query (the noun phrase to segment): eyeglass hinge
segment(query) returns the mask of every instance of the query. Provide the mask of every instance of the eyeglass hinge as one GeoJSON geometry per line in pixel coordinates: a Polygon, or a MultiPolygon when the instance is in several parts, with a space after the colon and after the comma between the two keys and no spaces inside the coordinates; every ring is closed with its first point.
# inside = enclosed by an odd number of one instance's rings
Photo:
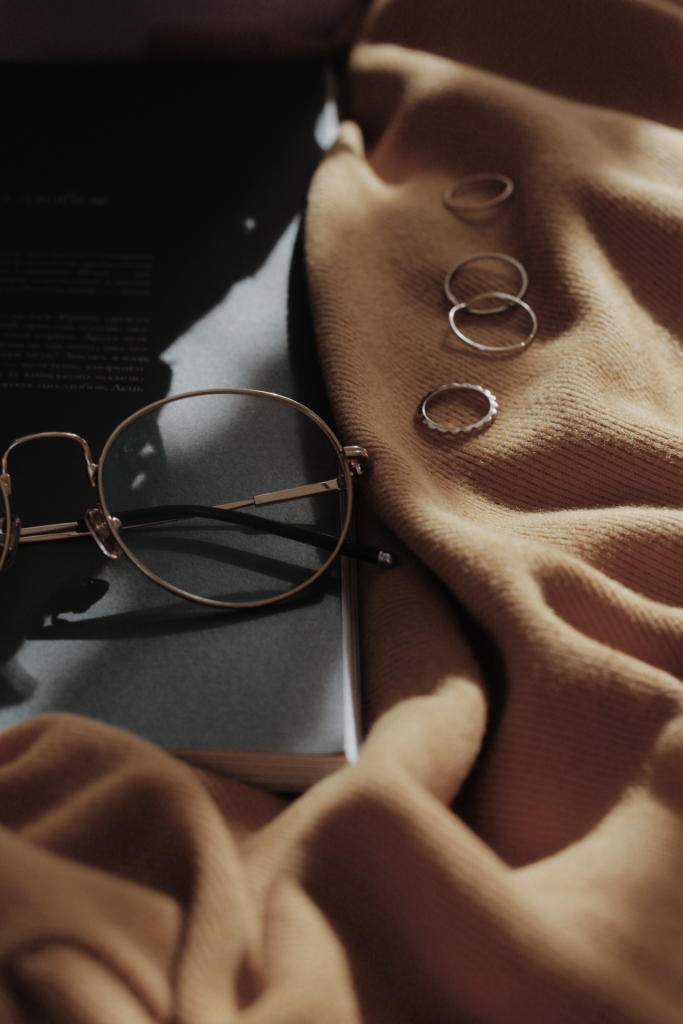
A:
{"type": "Polygon", "coordinates": [[[344,446],[343,453],[351,470],[357,475],[362,475],[364,471],[369,470],[369,454],[366,449],[360,446],[344,446]]]}

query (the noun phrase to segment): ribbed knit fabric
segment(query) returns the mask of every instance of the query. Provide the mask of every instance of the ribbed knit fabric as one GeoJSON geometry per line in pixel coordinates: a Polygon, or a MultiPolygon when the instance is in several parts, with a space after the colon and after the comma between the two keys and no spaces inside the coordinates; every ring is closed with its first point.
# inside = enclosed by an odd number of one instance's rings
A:
{"type": "MultiPolygon", "coordinates": [[[[362,579],[363,685],[369,735],[358,762],[291,803],[186,766],[123,733],[65,715],[37,719],[0,736],[0,1014],[2,1022],[326,1024],[675,1024],[683,1018],[683,346],[683,7],[663,0],[480,0],[385,0],[372,5],[349,64],[349,122],[313,180],[307,218],[307,259],[314,315],[326,381],[345,443],[363,444],[373,459],[364,489],[360,537],[399,553],[397,569],[368,568],[362,579]],[[529,270],[528,301],[538,316],[538,336],[525,351],[490,356],[468,349],[450,329],[443,277],[455,262],[481,252],[511,254],[529,270]],[[429,431],[417,418],[417,404],[431,389],[452,381],[489,387],[500,403],[497,418],[480,433],[452,436],[429,431]],[[479,212],[453,212],[442,203],[445,189],[467,174],[509,174],[516,189],[504,203],[479,212]]],[[[490,343],[509,344],[527,330],[523,312],[462,316],[462,328],[490,343]]],[[[456,294],[517,285],[514,269],[481,260],[456,275],[456,294]]],[[[434,416],[478,418],[476,398],[449,394],[434,416]]]]}

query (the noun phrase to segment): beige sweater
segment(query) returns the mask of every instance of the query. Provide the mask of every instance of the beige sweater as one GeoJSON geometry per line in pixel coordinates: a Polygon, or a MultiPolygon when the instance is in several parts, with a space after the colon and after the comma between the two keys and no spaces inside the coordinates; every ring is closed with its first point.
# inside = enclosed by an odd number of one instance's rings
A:
{"type": "MultiPolygon", "coordinates": [[[[38,719],[0,736],[0,1020],[11,1022],[243,1024],[504,1024],[679,1023],[683,1017],[683,301],[683,8],[674,0],[478,0],[384,0],[371,7],[349,61],[350,120],[312,183],[307,220],[308,269],[321,357],[342,436],[370,449],[374,464],[361,517],[361,539],[401,553],[396,570],[367,569],[362,581],[363,676],[369,736],[359,762],[291,803],[190,768],[128,735],[63,715],[38,719]],[[539,318],[538,336],[526,350],[495,356],[471,351],[450,329],[442,279],[449,265],[478,252],[503,252],[521,261],[530,273],[527,299],[539,318]],[[496,420],[479,434],[446,435],[427,430],[415,415],[418,402],[436,386],[453,382],[484,385],[500,402],[496,420]],[[456,212],[443,206],[444,190],[465,175],[502,171],[516,183],[511,198],[484,211],[456,212]]],[[[523,312],[476,318],[463,312],[462,327],[492,344],[512,343],[526,332],[523,312]]],[[[515,272],[481,260],[458,273],[458,288],[515,287],[515,272]]],[[[471,415],[471,397],[451,393],[434,415],[471,415]]]]}

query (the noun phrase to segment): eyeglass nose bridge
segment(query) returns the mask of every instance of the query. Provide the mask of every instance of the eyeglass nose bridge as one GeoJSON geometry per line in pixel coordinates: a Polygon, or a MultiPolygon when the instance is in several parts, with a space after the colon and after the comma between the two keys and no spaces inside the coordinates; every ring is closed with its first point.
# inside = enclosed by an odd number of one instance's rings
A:
{"type": "Polygon", "coordinates": [[[7,468],[9,452],[20,445],[30,441],[46,438],[63,438],[73,440],[79,443],[83,449],[89,481],[94,488],[97,484],[97,478],[98,466],[93,459],[87,442],[80,436],[72,433],[62,432],[42,432],[23,436],[13,441],[4,453],[0,462],[0,477],[8,496],[11,494],[11,480],[7,468]]]}

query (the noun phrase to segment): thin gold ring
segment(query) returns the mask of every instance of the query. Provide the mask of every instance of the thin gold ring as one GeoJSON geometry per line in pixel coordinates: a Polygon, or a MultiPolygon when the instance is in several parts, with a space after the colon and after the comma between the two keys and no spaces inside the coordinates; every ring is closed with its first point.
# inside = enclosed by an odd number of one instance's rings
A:
{"type": "MultiPolygon", "coordinates": [[[[451,281],[460,268],[471,262],[484,259],[496,259],[506,262],[515,268],[520,273],[521,285],[516,295],[516,299],[522,299],[527,290],[529,281],[527,271],[521,262],[506,254],[494,252],[484,252],[468,256],[455,263],[448,271],[444,280],[444,292],[453,305],[461,304],[460,300],[454,295],[451,289],[451,281]]],[[[510,304],[497,307],[482,309],[470,309],[469,311],[478,315],[488,315],[504,311],[510,304]]]]}
{"type": "Polygon", "coordinates": [[[491,208],[505,201],[514,192],[514,182],[510,177],[504,174],[493,172],[485,172],[468,176],[458,180],[447,190],[444,196],[444,204],[452,210],[465,212],[491,208]],[[469,203],[459,204],[455,201],[455,196],[460,189],[468,185],[490,180],[500,182],[504,187],[500,193],[492,198],[473,204],[469,203]]]}
{"type": "Polygon", "coordinates": [[[503,292],[487,292],[476,296],[466,302],[462,302],[453,306],[449,313],[449,322],[455,334],[469,346],[483,353],[497,353],[526,348],[533,340],[537,332],[538,326],[537,317],[529,304],[516,297],[503,292]],[[464,334],[455,323],[455,314],[464,309],[469,311],[470,304],[484,298],[500,298],[511,304],[517,305],[526,311],[530,318],[532,326],[528,336],[520,342],[506,346],[489,346],[475,341],[464,334]]]}

